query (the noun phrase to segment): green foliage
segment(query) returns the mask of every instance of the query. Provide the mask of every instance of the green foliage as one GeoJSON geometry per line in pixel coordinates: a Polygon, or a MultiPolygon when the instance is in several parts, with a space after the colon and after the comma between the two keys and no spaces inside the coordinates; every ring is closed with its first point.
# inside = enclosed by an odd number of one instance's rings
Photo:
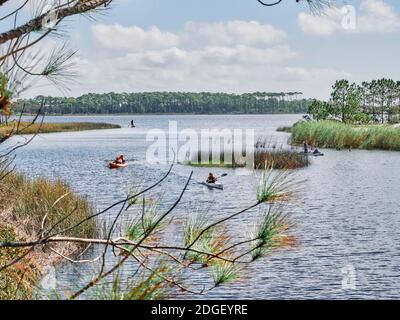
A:
{"type": "Polygon", "coordinates": [[[273,170],[273,166],[272,163],[269,167],[265,168],[261,176],[259,184],[257,190],[257,200],[260,202],[270,202],[282,200],[286,200],[292,196],[296,185],[296,181],[292,178],[290,170],[273,170]]]}
{"type": "Polygon", "coordinates": [[[332,109],[330,104],[327,102],[322,101],[315,99],[314,99],[309,106],[308,110],[308,114],[310,114],[314,120],[324,120],[328,118],[332,113],[332,109]]]}
{"type": "MultiPolygon", "coordinates": [[[[138,239],[142,237],[145,233],[151,230],[155,227],[156,230],[152,231],[154,235],[158,229],[159,230],[165,227],[166,223],[167,222],[163,221],[157,225],[157,221],[159,220],[159,215],[158,211],[159,203],[161,199],[156,200],[158,201],[152,201],[146,202],[146,200],[141,200],[141,205],[144,206],[144,212],[142,208],[136,220],[135,220],[128,227],[126,232],[129,239],[133,241],[138,239]]],[[[139,200],[136,197],[131,204],[138,204],[139,200]]]]}
{"type": "Polygon", "coordinates": [[[332,114],[340,118],[342,122],[347,122],[351,121],[354,114],[359,112],[360,104],[360,100],[358,90],[356,84],[351,84],[346,80],[339,80],[335,82],[332,88],[331,101],[332,110],[332,114]]]}
{"type": "Polygon", "coordinates": [[[214,282],[214,284],[216,287],[226,283],[231,282],[235,280],[239,277],[240,270],[241,270],[239,266],[230,262],[226,261],[225,261],[213,265],[211,271],[214,282]]]}
{"type": "MultiPolygon", "coordinates": [[[[200,252],[215,254],[220,250],[225,242],[221,240],[227,240],[218,233],[216,228],[211,228],[204,232],[201,236],[192,247],[193,251],[188,252],[187,257],[189,259],[196,262],[205,263],[209,263],[209,256],[201,253],[200,252]]],[[[184,246],[186,247],[192,244],[192,243],[200,234],[203,229],[207,226],[209,222],[209,218],[204,214],[197,213],[190,216],[186,221],[183,228],[184,236],[184,246]]]]}
{"type": "Polygon", "coordinates": [[[345,123],[352,123],[363,124],[380,121],[382,123],[386,122],[393,123],[400,121],[400,81],[396,82],[390,79],[383,78],[369,82],[362,82],[361,86],[354,83],[349,83],[346,79],[336,81],[332,88],[331,99],[329,102],[325,102],[313,100],[309,106],[308,112],[315,120],[338,119],[345,123]]]}
{"type": "Polygon", "coordinates": [[[158,262],[154,268],[150,268],[150,270],[140,272],[133,278],[123,282],[119,271],[114,274],[111,285],[108,281],[106,283],[102,283],[97,287],[96,287],[92,293],[92,298],[102,300],[158,300],[166,298],[168,289],[171,285],[166,280],[171,270],[166,263],[158,262]]]}
{"type": "Polygon", "coordinates": [[[0,71],[0,98],[5,98],[10,99],[12,95],[12,92],[9,90],[8,85],[8,80],[6,76],[2,73],[0,71]]]}
{"type": "Polygon", "coordinates": [[[65,97],[47,97],[39,96],[33,99],[24,100],[20,100],[15,104],[16,110],[21,110],[25,101],[25,112],[35,112],[44,98],[46,102],[46,112],[49,114],[66,114],[77,113],[100,114],[125,113],[178,113],[209,114],[214,113],[218,114],[233,113],[243,114],[248,113],[254,114],[259,113],[299,113],[306,112],[309,101],[305,99],[299,99],[301,93],[294,92],[284,93],[271,93],[259,92],[242,94],[212,93],[205,92],[199,93],[169,92],[146,92],[142,93],[124,93],[86,94],[77,98],[65,97]]]}
{"type": "Polygon", "coordinates": [[[10,113],[10,101],[13,94],[13,93],[9,88],[9,81],[7,77],[2,73],[0,71],[0,111],[5,115],[9,115],[10,113]]]}
{"type": "Polygon", "coordinates": [[[252,255],[253,261],[259,258],[263,257],[268,254],[274,249],[279,247],[287,243],[288,237],[284,236],[284,232],[291,226],[287,220],[287,216],[279,207],[275,206],[269,206],[268,211],[262,216],[261,221],[254,226],[254,230],[249,233],[249,239],[254,241],[251,241],[252,247],[252,255]]]}

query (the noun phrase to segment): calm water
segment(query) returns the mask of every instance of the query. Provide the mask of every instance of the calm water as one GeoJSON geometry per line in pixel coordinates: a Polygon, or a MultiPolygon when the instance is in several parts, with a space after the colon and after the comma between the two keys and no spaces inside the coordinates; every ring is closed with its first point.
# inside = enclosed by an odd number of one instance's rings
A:
{"type": "MultiPolygon", "coordinates": [[[[292,231],[299,243],[297,247],[280,251],[248,267],[243,281],[219,288],[199,298],[234,299],[283,299],[300,298],[313,299],[330,298],[398,298],[400,294],[400,169],[400,153],[380,151],[344,151],[324,150],[326,156],[312,159],[312,165],[297,172],[298,177],[305,180],[297,199],[288,206],[295,227],[292,231]],[[342,267],[354,268],[356,275],[356,289],[342,289],[342,267]]],[[[153,128],[167,129],[170,120],[178,121],[178,130],[189,128],[198,130],[205,128],[253,128],[257,135],[266,137],[272,144],[285,144],[289,135],[275,131],[278,126],[290,125],[299,119],[299,115],[160,116],[136,116],[50,117],[45,121],[89,121],[114,123],[122,125],[122,129],[68,133],[57,133],[38,136],[29,146],[20,150],[16,160],[17,167],[31,176],[46,176],[53,179],[60,178],[69,182],[75,191],[88,196],[98,210],[125,196],[131,186],[141,184],[148,185],[160,178],[168,167],[167,165],[151,165],[146,162],[146,150],[150,143],[146,141],[146,132],[153,128]],[[106,168],[106,159],[112,159],[119,153],[125,154],[128,159],[136,159],[126,169],[113,171],[106,168]],[[127,127],[132,117],[137,126],[134,130],[127,127]]],[[[224,178],[224,191],[210,191],[193,182],[175,213],[175,217],[178,222],[187,216],[201,210],[209,212],[209,219],[213,221],[252,204],[255,200],[256,177],[238,175],[232,170],[215,169],[217,173],[227,172],[228,176],[224,178]]],[[[163,186],[153,191],[151,197],[163,196],[161,211],[175,200],[192,168],[177,165],[163,186]]],[[[57,271],[58,285],[63,289],[82,283],[92,274],[85,266],[64,265],[57,271]]],[[[232,234],[243,236],[246,228],[251,228],[260,210],[254,210],[240,217],[228,225],[232,234]]],[[[194,182],[203,180],[209,169],[194,168],[194,182]]],[[[136,212],[127,212],[122,220],[120,228],[127,224],[136,212]]],[[[167,241],[179,242],[178,233],[172,229],[167,241]]],[[[204,284],[204,275],[200,274],[190,281],[204,284]]],[[[134,271],[134,266],[127,266],[123,271],[128,274],[134,271]]],[[[112,264],[113,258],[110,254],[107,262],[112,264]]]]}

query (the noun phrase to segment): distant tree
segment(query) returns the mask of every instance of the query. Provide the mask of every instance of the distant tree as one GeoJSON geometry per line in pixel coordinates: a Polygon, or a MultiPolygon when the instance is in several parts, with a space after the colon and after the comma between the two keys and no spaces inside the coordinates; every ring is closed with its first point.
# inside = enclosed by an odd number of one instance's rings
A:
{"type": "Polygon", "coordinates": [[[310,104],[308,108],[308,114],[310,114],[314,120],[325,120],[331,115],[332,111],[331,104],[327,102],[314,99],[310,104]]]}
{"type": "Polygon", "coordinates": [[[343,80],[336,81],[332,88],[331,100],[333,113],[335,116],[340,118],[342,122],[346,122],[351,121],[353,117],[356,113],[360,112],[360,94],[358,88],[356,84],[350,84],[348,80],[343,80]]]}

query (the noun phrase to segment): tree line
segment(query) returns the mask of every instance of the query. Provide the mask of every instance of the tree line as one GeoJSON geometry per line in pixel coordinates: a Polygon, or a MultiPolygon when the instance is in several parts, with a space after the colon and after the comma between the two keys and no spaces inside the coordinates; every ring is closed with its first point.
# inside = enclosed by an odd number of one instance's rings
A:
{"type": "Polygon", "coordinates": [[[45,101],[45,111],[49,114],[105,114],[128,113],[190,113],[197,114],[248,113],[252,114],[261,113],[306,113],[310,101],[302,98],[302,92],[274,93],[260,92],[240,94],[214,93],[156,92],[145,92],[143,93],[113,93],[95,94],[91,93],[76,97],[52,97],[38,96],[32,99],[18,100],[13,107],[16,112],[23,111],[29,113],[36,112],[43,101],[45,101]]]}
{"type": "Polygon", "coordinates": [[[396,123],[400,122],[400,81],[396,81],[384,78],[368,82],[364,81],[359,85],[355,83],[351,83],[347,80],[338,80],[332,87],[331,99],[327,101],[313,100],[309,106],[308,113],[316,120],[335,119],[349,123],[370,123],[374,122],[379,123],[396,123]]]}

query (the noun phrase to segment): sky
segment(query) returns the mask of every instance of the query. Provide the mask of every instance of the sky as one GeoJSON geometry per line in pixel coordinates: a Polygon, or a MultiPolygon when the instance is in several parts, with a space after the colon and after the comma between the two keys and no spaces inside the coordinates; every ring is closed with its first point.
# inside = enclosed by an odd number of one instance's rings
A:
{"type": "MultiPolygon", "coordinates": [[[[284,0],[281,5],[274,7],[263,7],[255,0],[120,0],[115,2],[107,12],[97,16],[95,21],[82,17],[68,20],[69,45],[79,51],[75,61],[78,74],[76,84],[69,84],[69,92],[61,92],[53,86],[40,84],[31,88],[26,94],[32,97],[39,94],[76,96],[89,92],[189,91],[194,92],[204,91],[238,93],[260,91],[302,91],[305,97],[327,99],[334,80],[345,78],[355,82],[368,81],[376,78],[389,77],[400,81],[398,57],[400,50],[400,2],[396,0],[350,0],[318,13],[311,11],[305,2],[297,3],[293,0],[284,0]]],[[[46,41],[47,46],[58,39],[46,41]]]]}

